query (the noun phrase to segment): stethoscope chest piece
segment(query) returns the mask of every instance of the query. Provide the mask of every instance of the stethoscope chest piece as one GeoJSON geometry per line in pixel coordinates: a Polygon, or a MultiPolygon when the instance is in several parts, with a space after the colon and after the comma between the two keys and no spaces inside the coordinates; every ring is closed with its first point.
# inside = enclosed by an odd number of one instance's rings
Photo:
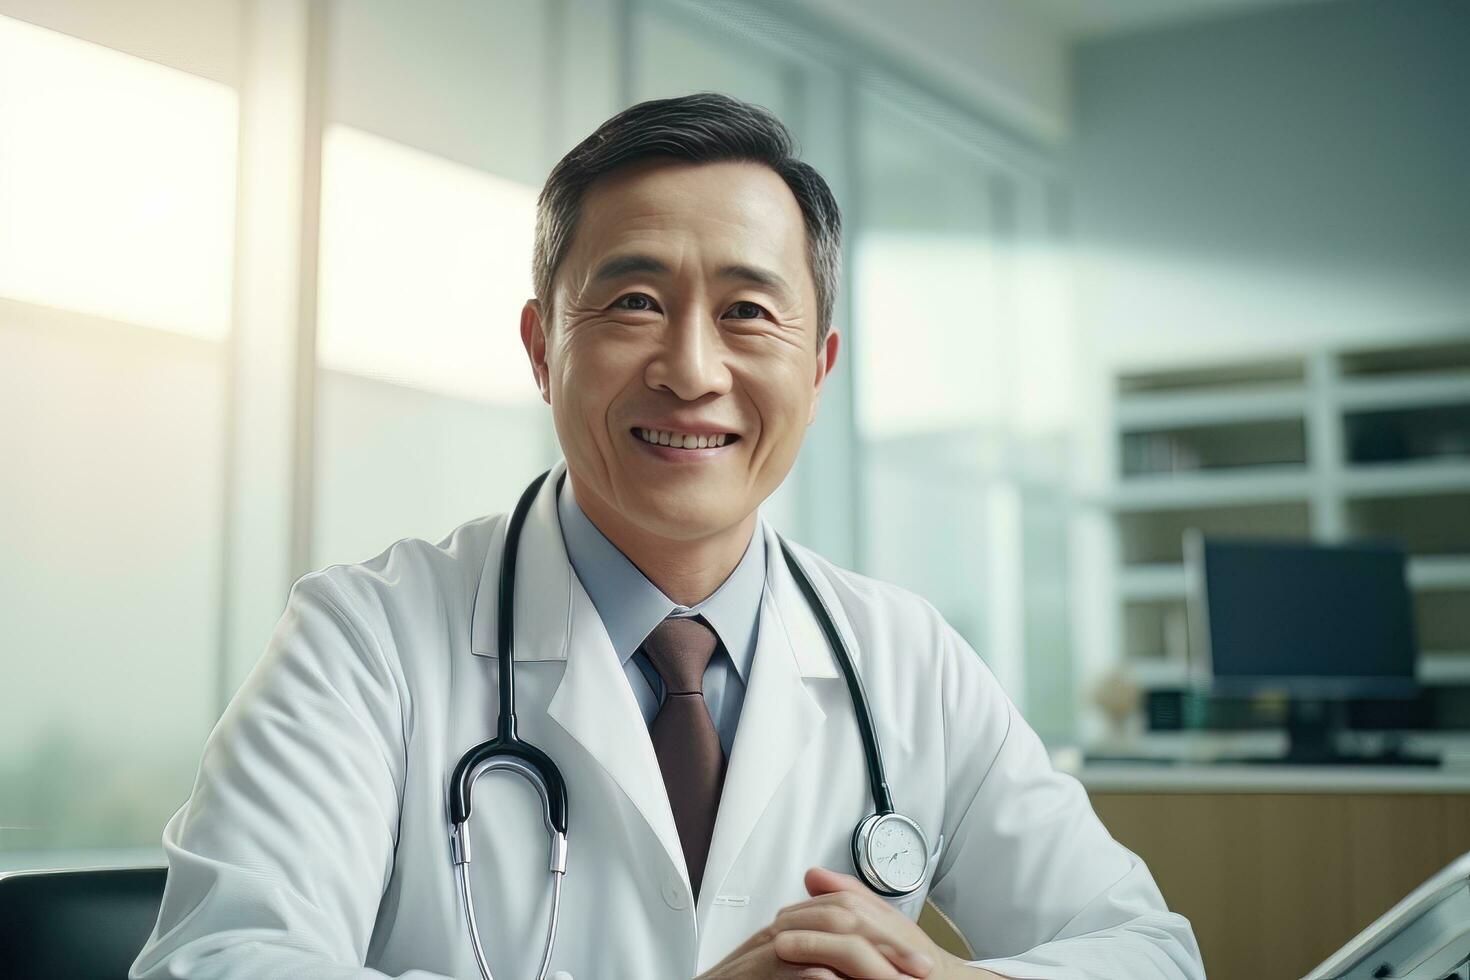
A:
{"type": "Polygon", "coordinates": [[[922,884],[928,860],[927,840],[923,831],[915,821],[897,812],[875,812],[864,818],[855,829],[852,840],[852,854],[854,867],[868,886],[881,895],[888,897],[902,897],[913,893],[922,884]]]}

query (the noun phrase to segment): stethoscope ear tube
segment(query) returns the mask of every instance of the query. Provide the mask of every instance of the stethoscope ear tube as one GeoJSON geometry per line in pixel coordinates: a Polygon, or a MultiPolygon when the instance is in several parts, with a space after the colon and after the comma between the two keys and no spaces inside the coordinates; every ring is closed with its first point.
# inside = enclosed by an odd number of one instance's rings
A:
{"type": "Polygon", "coordinates": [[[879,815],[892,813],[894,809],[864,687],[845,642],[837,629],[830,611],[785,540],[777,536],[787,566],[811,608],[822,612],[817,618],[831,649],[835,655],[844,674],[865,751],[871,791],[876,811],[879,815]]]}
{"type": "Polygon", "coordinates": [[[500,708],[498,731],[500,740],[506,743],[517,743],[514,698],[513,654],[515,574],[520,533],[535,497],[551,471],[547,470],[530,483],[520,498],[508,523],[502,553],[497,606],[497,635],[500,676],[499,690],[500,708]]]}

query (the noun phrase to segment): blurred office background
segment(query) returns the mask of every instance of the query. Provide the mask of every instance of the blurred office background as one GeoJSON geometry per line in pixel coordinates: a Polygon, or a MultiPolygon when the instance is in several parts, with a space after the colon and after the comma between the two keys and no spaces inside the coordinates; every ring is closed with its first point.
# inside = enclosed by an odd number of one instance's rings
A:
{"type": "Polygon", "coordinates": [[[557,158],[618,108],[646,98],[713,89],[766,105],[789,124],[844,206],[846,275],[836,314],[845,349],[798,467],[767,508],[782,530],[852,568],[907,585],[931,599],[986,660],[1063,765],[1103,746],[1153,754],[1237,745],[1269,752],[1281,725],[1271,703],[1213,703],[1189,692],[1184,529],[1334,541],[1388,535],[1408,548],[1423,692],[1369,724],[1453,757],[1470,743],[1470,125],[1470,4],[1456,0],[788,0],[334,0],[0,0],[0,810],[0,867],[157,860],[161,825],[188,794],[204,737],[266,643],[295,577],[328,563],[364,560],[405,535],[437,540],[468,519],[501,510],[558,449],[517,340],[538,187],[557,158]]]}

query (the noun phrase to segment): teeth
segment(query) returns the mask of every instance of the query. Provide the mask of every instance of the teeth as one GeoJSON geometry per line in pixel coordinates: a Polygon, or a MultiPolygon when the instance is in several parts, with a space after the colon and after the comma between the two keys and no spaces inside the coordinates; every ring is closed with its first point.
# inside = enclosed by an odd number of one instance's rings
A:
{"type": "Polygon", "coordinates": [[[726,445],[729,435],[725,434],[710,436],[697,435],[641,428],[635,430],[640,438],[647,443],[687,449],[718,447],[726,445]]]}

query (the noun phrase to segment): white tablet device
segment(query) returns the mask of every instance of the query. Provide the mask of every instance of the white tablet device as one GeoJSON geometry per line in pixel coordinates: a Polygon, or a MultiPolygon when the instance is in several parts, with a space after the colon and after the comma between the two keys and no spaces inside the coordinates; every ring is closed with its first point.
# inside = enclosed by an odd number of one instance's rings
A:
{"type": "Polygon", "coordinates": [[[1470,965],[1470,853],[1465,854],[1425,882],[1310,973],[1304,980],[1445,980],[1454,976],[1470,980],[1464,969],[1470,965]]]}

